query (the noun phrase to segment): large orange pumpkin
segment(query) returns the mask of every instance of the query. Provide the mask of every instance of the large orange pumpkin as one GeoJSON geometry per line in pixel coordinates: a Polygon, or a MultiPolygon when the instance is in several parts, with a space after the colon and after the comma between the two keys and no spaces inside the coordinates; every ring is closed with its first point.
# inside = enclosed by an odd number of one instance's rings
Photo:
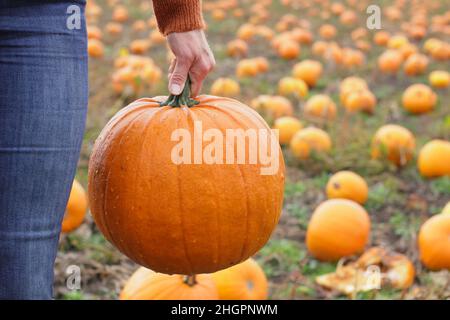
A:
{"type": "Polygon", "coordinates": [[[310,253],[319,260],[328,261],[334,261],[344,257],[353,255],[363,251],[369,239],[370,227],[370,219],[367,213],[363,207],[357,203],[346,199],[332,199],[324,202],[319,205],[314,212],[309,222],[307,230],[306,241],[307,247],[310,253]]]}
{"type": "Polygon", "coordinates": [[[263,300],[267,299],[268,293],[268,283],[264,272],[254,259],[248,259],[246,261],[227,269],[216,272],[212,276],[216,284],[220,299],[227,300],[263,300]]]}
{"type": "Polygon", "coordinates": [[[211,276],[207,274],[203,274],[190,277],[181,275],[168,275],[154,272],[141,266],[128,280],[120,294],[120,300],[216,300],[219,298],[216,286],[211,276]]]}
{"type": "Polygon", "coordinates": [[[62,224],[62,232],[65,233],[71,232],[80,226],[84,219],[85,215],[88,205],[88,201],[86,193],[84,189],[80,183],[76,180],[74,180],[70,194],[62,224]]]}
{"type": "Polygon", "coordinates": [[[450,142],[444,140],[437,139],[430,141],[423,146],[419,153],[418,160],[418,167],[420,172],[422,176],[429,177],[450,176],[450,142]]]}
{"type": "Polygon", "coordinates": [[[420,258],[423,264],[428,268],[432,270],[446,269],[450,269],[450,214],[438,214],[428,219],[420,228],[418,242],[420,254],[420,258]]]}
{"type": "MultiPolygon", "coordinates": [[[[199,126],[202,126],[203,133],[210,130],[226,135],[227,129],[239,130],[241,133],[251,129],[259,133],[270,129],[256,111],[235,100],[207,95],[197,96],[197,105],[189,97],[189,90],[185,89],[181,96],[169,97],[171,106],[166,105],[163,102],[167,97],[141,98],[123,109],[105,127],[94,145],[89,165],[89,200],[94,218],[103,235],[121,251],[136,262],[157,272],[183,274],[211,273],[243,261],[258,251],[266,242],[277,223],[281,212],[284,185],[284,160],[275,134],[269,131],[266,139],[258,139],[274,145],[270,151],[277,152],[279,168],[273,173],[266,161],[264,165],[257,155],[253,164],[250,158],[249,137],[244,138],[244,156],[239,159],[231,149],[225,136],[217,148],[209,149],[210,158],[214,152],[216,155],[211,164],[210,159],[202,159],[208,148],[202,148],[201,139],[198,135],[199,126]],[[217,156],[216,150],[222,148],[223,155],[217,156]],[[191,146],[198,149],[192,157],[191,146]],[[190,146],[181,150],[180,143],[190,146]]],[[[203,147],[212,145],[203,141],[203,147]]]]}

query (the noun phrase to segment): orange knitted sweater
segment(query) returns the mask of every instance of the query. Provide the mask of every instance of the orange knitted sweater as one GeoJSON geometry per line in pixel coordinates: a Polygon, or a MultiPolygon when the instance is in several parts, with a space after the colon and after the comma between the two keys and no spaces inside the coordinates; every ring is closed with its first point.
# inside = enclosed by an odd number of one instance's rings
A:
{"type": "Polygon", "coordinates": [[[204,28],[204,24],[201,7],[201,0],[153,0],[153,6],[159,29],[165,35],[175,32],[184,32],[204,28]]]}

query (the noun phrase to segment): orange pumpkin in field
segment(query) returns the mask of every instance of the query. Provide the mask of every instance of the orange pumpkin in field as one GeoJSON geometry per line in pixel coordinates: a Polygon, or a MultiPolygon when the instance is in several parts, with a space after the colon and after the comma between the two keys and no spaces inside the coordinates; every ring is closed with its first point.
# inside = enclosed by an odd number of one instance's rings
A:
{"type": "Polygon", "coordinates": [[[215,300],[219,299],[218,292],[215,284],[211,275],[206,274],[196,275],[195,278],[181,275],[169,275],[157,273],[143,267],[140,267],[128,280],[120,294],[120,300],[215,300]]]}
{"type": "Polygon", "coordinates": [[[437,95],[427,85],[421,84],[413,84],[404,91],[402,98],[402,103],[404,108],[408,111],[412,113],[417,114],[428,112],[432,110],[436,104],[437,100],[437,95]]]}
{"type": "Polygon", "coordinates": [[[444,70],[437,70],[432,72],[431,72],[429,76],[429,82],[433,87],[438,88],[446,88],[449,86],[450,82],[450,73],[444,70]]]}
{"type": "Polygon", "coordinates": [[[390,161],[398,166],[403,166],[411,159],[414,153],[415,145],[415,139],[412,133],[407,129],[401,126],[392,124],[388,124],[383,126],[377,130],[372,141],[372,158],[380,158],[385,157],[390,161]]]}
{"type": "Polygon", "coordinates": [[[292,74],[296,78],[300,79],[304,81],[311,87],[315,86],[322,73],[323,69],[322,65],[320,62],[312,60],[305,60],[298,63],[294,66],[292,74]]]}
{"type": "Polygon", "coordinates": [[[313,127],[309,127],[304,129],[299,130],[292,138],[290,144],[290,149],[296,158],[301,159],[305,159],[309,158],[312,152],[328,152],[331,148],[332,143],[328,133],[318,128],[313,127]]]}
{"type": "Polygon", "coordinates": [[[263,113],[274,119],[285,116],[291,116],[293,113],[293,107],[291,102],[286,98],[282,96],[261,95],[251,100],[251,106],[259,112],[263,113]]]}
{"type": "Polygon", "coordinates": [[[362,252],[369,240],[370,228],[370,219],[368,214],[362,206],[355,202],[345,199],[331,199],[322,203],[317,207],[312,215],[308,225],[306,236],[306,244],[309,252],[316,258],[322,261],[335,261],[347,256],[353,255],[362,252]]]}
{"type": "Polygon", "coordinates": [[[216,80],[215,80],[211,87],[211,94],[220,96],[233,97],[237,96],[240,92],[240,88],[239,83],[232,79],[228,78],[220,78],[216,80]]]}
{"type": "Polygon", "coordinates": [[[377,100],[374,94],[370,90],[366,89],[358,90],[349,92],[344,101],[344,106],[347,111],[351,112],[358,111],[362,111],[370,113],[373,113],[376,106],[377,100]]]}
{"type": "Polygon", "coordinates": [[[427,177],[431,177],[450,176],[450,142],[444,140],[437,139],[430,141],[423,146],[419,153],[418,160],[418,167],[421,175],[427,177]]]}
{"type": "Polygon", "coordinates": [[[332,99],[328,96],[323,94],[319,94],[313,96],[309,98],[305,105],[304,110],[305,115],[318,118],[329,119],[333,119],[336,117],[337,109],[336,105],[332,99]]]}
{"type": "Polygon", "coordinates": [[[396,50],[386,50],[378,59],[378,66],[381,71],[385,73],[396,73],[399,69],[403,60],[403,58],[400,52],[396,50]]]}
{"type": "Polygon", "coordinates": [[[110,22],[105,25],[106,32],[111,35],[114,36],[116,36],[122,33],[123,29],[123,26],[119,23],[114,22],[110,22]]]}
{"type": "Polygon", "coordinates": [[[334,174],[329,180],[326,187],[327,196],[331,199],[336,198],[342,198],[352,200],[361,204],[365,203],[368,197],[368,188],[367,184],[363,178],[359,175],[353,172],[349,171],[341,171],[334,174]]]}
{"type": "MultiPolygon", "coordinates": [[[[189,97],[189,90],[187,85],[181,96],[171,97],[143,98],[132,103],[118,112],[103,129],[95,143],[89,164],[89,199],[94,220],[105,237],[123,253],[139,264],[157,272],[173,274],[194,274],[209,273],[226,268],[245,260],[254,254],[266,243],[278,221],[282,207],[284,178],[284,161],[277,138],[259,114],[247,106],[233,99],[204,95],[196,97],[196,104],[189,97]],[[271,154],[277,150],[278,170],[261,163],[259,158],[254,162],[242,158],[233,152],[225,152],[218,156],[216,149],[209,150],[211,157],[203,158],[203,154],[208,151],[200,146],[193,156],[191,146],[196,138],[199,124],[192,123],[192,118],[201,121],[202,132],[212,129],[221,132],[236,130],[268,130],[267,142],[276,149],[271,148],[271,154]],[[179,133],[178,140],[172,138],[175,131],[179,133]]],[[[246,142],[244,155],[251,154],[250,147],[246,142]]],[[[223,139],[222,148],[227,151],[227,139],[223,139]]]]}
{"type": "Polygon", "coordinates": [[[288,116],[284,116],[286,117],[280,117],[275,120],[273,128],[279,130],[279,138],[280,144],[289,144],[294,134],[303,128],[303,124],[296,118],[288,116]]]}
{"type": "Polygon", "coordinates": [[[300,53],[300,45],[291,39],[290,41],[285,41],[280,44],[278,48],[278,54],[283,58],[289,60],[294,59],[298,57],[300,53]]]}
{"type": "Polygon", "coordinates": [[[307,96],[308,92],[308,86],[303,80],[291,77],[285,77],[281,79],[280,80],[278,84],[278,92],[280,95],[287,96],[293,95],[298,98],[303,98],[307,96]]]}
{"type": "Polygon", "coordinates": [[[66,209],[62,224],[62,229],[60,230],[64,233],[68,233],[74,230],[79,227],[82,223],[84,219],[88,205],[87,195],[84,189],[80,183],[76,180],[74,180],[73,183],[66,209]]]}
{"type": "Polygon", "coordinates": [[[267,299],[268,293],[268,283],[265,275],[263,271],[254,259],[249,259],[244,262],[224,270],[222,270],[212,274],[215,283],[219,294],[219,299],[224,300],[263,300],[267,299]]]}
{"type": "Polygon", "coordinates": [[[232,57],[244,57],[247,55],[248,51],[248,46],[246,42],[241,39],[237,39],[230,41],[227,45],[227,54],[232,57]]]}
{"type": "Polygon", "coordinates": [[[427,268],[431,270],[436,270],[445,269],[450,270],[450,214],[438,214],[428,219],[421,227],[419,232],[418,243],[420,255],[420,259],[427,268]]]}
{"type": "Polygon", "coordinates": [[[239,78],[248,77],[252,77],[256,76],[259,72],[259,68],[258,64],[253,60],[255,59],[244,59],[239,61],[236,68],[236,74],[239,78]]]}
{"type": "Polygon", "coordinates": [[[104,53],[104,47],[103,43],[99,40],[94,38],[88,40],[88,52],[89,56],[95,58],[99,58],[103,57],[104,53]]]}
{"type": "Polygon", "coordinates": [[[137,40],[133,40],[130,44],[130,51],[134,54],[145,54],[151,46],[149,40],[145,39],[135,39],[137,40]]]}
{"type": "Polygon", "coordinates": [[[334,25],[327,24],[323,24],[319,29],[319,35],[323,38],[327,40],[329,40],[335,37],[337,32],[336,27],[332,26],[334,25]]]}
{"type": "Polygon", "coordinates": [[[112,17],[115,22],[117,22],[121,23],[126,22],[129,18],[129,14],[127,9],[125,6],[119,5],[121,6],[116,6],[113,12],[113,16],[112,17]]]}
{"type": "Polygon", "coordinates": [[[406,75],[413,76],[422,74],[425,72],[428,65],[428,59],[425,55],[416,53],[414,53],[407,58],[404,65],[404,71],[406,75]]]}
{"type": "Polygon", "coordinates": [[[388,32],[384,31],[378,31],[375,35],[373,39],[375,44],[379,45],[380,46],[386,46],[389,40],[390,36],[390,35],[388,32]]]}

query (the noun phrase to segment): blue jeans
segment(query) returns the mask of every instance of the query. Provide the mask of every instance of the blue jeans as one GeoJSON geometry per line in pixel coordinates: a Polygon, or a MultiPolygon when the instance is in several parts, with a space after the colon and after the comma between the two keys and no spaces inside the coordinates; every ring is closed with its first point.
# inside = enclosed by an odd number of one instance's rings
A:
{"type": "Polygon", "coordinates": [[[0,299],[52,299],[53,267],[57,250],[61,223],[77,165],[84,129],[88,98],[86,36],[84,17],[84,1],[16,0],[0,0],[0,299]],[[71,29],[67,27],[67,8],[72,5],[77,5],[81,14],[80,28],[71,29]]]}

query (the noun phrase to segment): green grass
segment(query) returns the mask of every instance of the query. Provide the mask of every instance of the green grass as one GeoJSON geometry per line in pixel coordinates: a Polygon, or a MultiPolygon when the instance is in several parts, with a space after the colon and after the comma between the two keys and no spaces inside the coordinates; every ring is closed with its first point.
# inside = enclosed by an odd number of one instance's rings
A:
{"type": "Polygon", "coordinates": [[[271,239],[259,253],[260,261],[262,261],[263,268],[267,276],[277,276],[298,269],[299,263],[306,255],[306,253],[297,242],[284,239],[271,239]]]}

